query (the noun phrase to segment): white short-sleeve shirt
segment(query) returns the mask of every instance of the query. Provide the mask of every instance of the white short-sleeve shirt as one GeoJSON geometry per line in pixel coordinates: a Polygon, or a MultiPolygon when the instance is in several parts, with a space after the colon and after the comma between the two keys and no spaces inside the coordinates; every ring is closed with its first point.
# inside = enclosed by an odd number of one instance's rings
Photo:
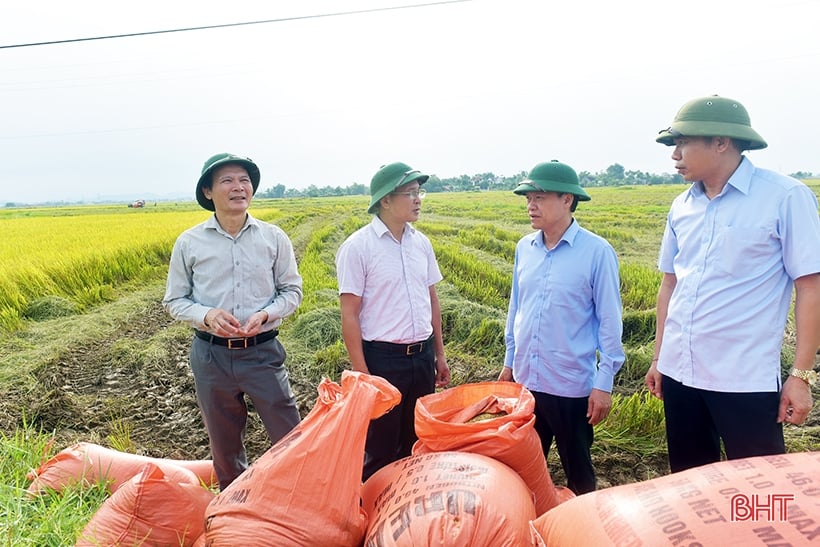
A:
{"type": "Polygon", "coordinates": [[[429,288],[443,279],[430,240],[409,224],[405,226],[401,241],[396,240],[378,216],[374,216],[370,223],[350,235],[337,251],[336,265],[339,294],[349,293],[361,297],[360,325],[363,339],[367,341],[380,341],[396,343],[410,343],[425,340],[432,335],[432,311],[429,288]]]}

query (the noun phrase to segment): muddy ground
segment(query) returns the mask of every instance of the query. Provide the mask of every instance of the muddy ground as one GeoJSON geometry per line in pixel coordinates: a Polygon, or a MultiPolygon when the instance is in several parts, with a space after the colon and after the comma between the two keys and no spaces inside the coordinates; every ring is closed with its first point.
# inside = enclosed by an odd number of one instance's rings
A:
{"type": "MultiPolygon", "coordinates": [[[[208,440],[198,412],[193,383],[187,360],[190,341],[188,331],[177,329],[181,334],[169,338],[155,357],[132,359],[147,342],[174,323],[157,302],[145,307],[138,320],[131,320],[112,336],[67,350],[56,360],[35,371],[35,388],[22,393],[9,394],[0,404],[0,431],[12,432],[19,427],[23,420],[55,435],[55,448],[61,448],[78,441],[93,442],[150,456],[177,459],[194,459],[209,458],[208,440]],[[24,419],[20,414],[20,408],[26,409],[24,419]]],[[[649,479],[669,472],[664,455],[648,458],[626,452],[615,454],[594,454],[600,488],[649,479]]],[[[249,458],[253,460],[267,450],[269,442],[256,415],[252,413],[246,440],[249,458]]],[[[312,408],[316,395],[316,386],[292,374],[290,379],[304,417],[312,408]]],[[[557,485],[563,478],[558,461],[551,454],[550,470],[557,485]]],[[[816,408],[810,417],[810,425],[820,426],[820,413],[816,408]]]]}

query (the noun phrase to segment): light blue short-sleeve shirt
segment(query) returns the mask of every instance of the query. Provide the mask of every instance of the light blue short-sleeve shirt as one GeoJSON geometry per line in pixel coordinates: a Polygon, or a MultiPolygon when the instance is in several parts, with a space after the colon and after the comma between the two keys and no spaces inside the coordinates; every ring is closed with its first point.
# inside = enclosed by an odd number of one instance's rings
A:
{"type": "Polygon", "coordinates": [[[676,275],[677,283],[670,300],[657,371],[691,387],[724,392],[772,392],[780,388],[780,351],[791,300],[794,279],[820,271],[820,222],[817,198],[808,187],[795,179],[755,167],[745,156],[720,194],[711,200],[707,198],[700,183],[695,183],[675,199],[668,215],[658,263],[660,271],[676,275]]]}

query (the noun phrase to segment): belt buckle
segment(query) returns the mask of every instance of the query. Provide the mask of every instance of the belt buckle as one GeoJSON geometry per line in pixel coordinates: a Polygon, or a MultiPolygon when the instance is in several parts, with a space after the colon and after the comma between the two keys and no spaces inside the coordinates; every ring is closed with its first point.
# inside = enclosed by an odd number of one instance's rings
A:
{"type": "Polygon", "coordinates": [[[418,342],[420,343],[416,343],[407,345],[406,352],[406,356],[411,356],[422,351],[424,346],[424,342],[418,342]],[[418,347],[417,351],[413,351],[413,347],[418,347]]]}
{"type": "Polygon", "coordinates": [[[246,349],[248,346],[248,338],[228,338],[227,341],[227,348],[231,350],[240,349],[246,349]]]}

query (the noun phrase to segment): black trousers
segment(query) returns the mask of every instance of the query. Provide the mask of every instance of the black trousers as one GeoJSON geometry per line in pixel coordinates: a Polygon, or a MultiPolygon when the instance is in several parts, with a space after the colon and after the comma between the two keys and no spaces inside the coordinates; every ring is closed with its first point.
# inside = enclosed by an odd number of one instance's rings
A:
{"type": "Polygon", "coordinates": [[[558,396],[532,391],[535,401],[535,429],[541,440],[543,453],[547,458],[553,439],[555,440],[563,470],[567,477],[567,486],[577,495],[596,490],[596,478],[592,463],[590,451],[594,436],[592,427],[588,422],[586,415],[588,407],[588,397],[572,398],[558,396]]]}
{"type": "Polygon", "coordinates": [[[400,403],[385,415],[370,422],[367,434],[362,479],[364,481],[381,468],[390,463],[410,455],[413,444],[417,441],[414,412],[416,400],[435,391],[435,355],[432,337],[425,345],[422,351],[410,356],[403,355],[371,346],[367,343],[363,344],[365,361],[372,375],[383,377],[399,390],[402,396],[400,403]]]}
{"type": "Polygon", "coordinates": [[[670,469],[675,472],[719,461],[721,460],[721,439],[728,459],[735,459],[785,453],[785,447],[782,424],[777,423],[780,396],[780,392],[760,392],[740,393],[709,391],[686,386],[666,376],[662,376],[662,386],[670,469]]]}

